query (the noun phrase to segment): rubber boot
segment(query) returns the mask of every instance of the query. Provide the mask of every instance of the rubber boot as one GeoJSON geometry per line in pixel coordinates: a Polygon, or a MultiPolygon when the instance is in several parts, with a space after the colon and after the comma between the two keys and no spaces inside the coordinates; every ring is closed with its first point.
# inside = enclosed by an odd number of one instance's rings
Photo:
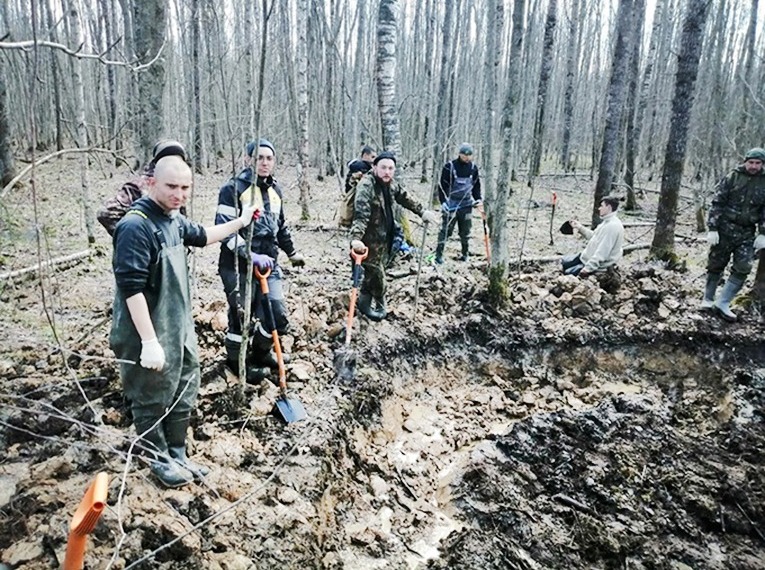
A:
{"type": "Polygon", "coordinates": [[[370,293],[366,292],[360,292],[358,299],[358,308],[360,312],[369,318],[373,320],[376,315],[372,309],[372,297],[370,293]]]}
{"type": "Polygon", "coordinates": [[[737,320],[737,316],[730,309],[730,304],[742,287],[745,280],[736,275],[731,275],[728,279],[715,306],[718,312],[723,319],[729,322],[734,322],[737,320]]]}
{"type": "Polygon", "coordinates": [[[439,242],[436,249],[435,256],[435,263],[440,265],[444,263],[443,256],[443,254],[445,246],[445,241],[443,242],[439,242]]]}
{"type": "MultiPolygon", "coordinates": [[[[194,477],[191,472],[170,458],[164,433],[162,427],[156,427],[144,435],[141,440],[146,449],[146,455],[150,457],[150,471],[165,487],[172,488],[180,487],[192,482],[194,477]]],[[[144,432],[155,422],[148,422],[143,425],[136,423],[136,430],[139,435],[144,432]]]]}
{"type": "MultiPolygon", "coordinates": [[[[253,341],[252,343],[251,358],[247,360],[256,368],[264,367],[271,369],[278,369],[278,361],[275,353],[272,349],[273,341],[271,336],[264,336],[260,330],[256,330],[253,334],[253,341]]],[[[289,355],[282,352],[282,359],[285,364],[289,363],[291,359],[289,355]]]]}
{"type": "Polygon", "coordinates": [[[189,418],[178,417],[180,418],[167,418],[164,423],[164,428],[168,449],[169,456],[179,465],[190,472],[195,478],[200,479],[209,474],[210,469],[189,459],[186,454],[186,440],[187,428],[189,424],[189,418]]]}
{"type": "MultiPolygon", "coordinates": [[[[235,376],[239,377],[239,362],[240,344],[227,340],[225,342],[227,356],[226,365],[235,376]]],[[[247,375],[246,382],[250,384],[258,385],[262,380],[271,378],[271,369],[266,366],[255,366],[247,366],[247,375]]]]}
{"type": "Polygon", "coordinates": [[[375,299],[375,301],[377,308],[375,312],[378,317],[377,320],[382,320],[386,318],[387,314],[387,310],[385,301],[383,296],[375,299]]]}
{"type": "Polygon", "coordinates": [[[720,278],[720,274],[708,273],[707,276],[703,300],[702,301],[700,307],[703,310],[710,310],[714,307],[714,303],[716,291],[720,278]]]}

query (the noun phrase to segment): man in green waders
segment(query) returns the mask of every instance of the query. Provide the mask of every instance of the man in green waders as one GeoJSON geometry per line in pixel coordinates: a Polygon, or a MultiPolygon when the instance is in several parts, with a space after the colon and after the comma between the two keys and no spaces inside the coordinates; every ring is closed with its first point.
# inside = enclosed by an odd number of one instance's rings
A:
{"type": "Polygon", "coordinates": [[[110,341],[116,356],[121,359],[120,374],[126,396],[131,402],[135,428],[151,458],[151,472],[167,487],[178,487],[206,475],[210,469],[188,460],[186,453],[186,432],[196,401],[200,380],[197,343],[191,311],[190,290],[186,254],[186,246],[202,247],[216,242],[248,225],[253,219],[253,209],[245,206],[240,216],[226,223],[205,228],[179,214],[178,210],[185,204],[191,189],[192,174],[188,166],[180,156],[168,156],[157,161],[153,177],[148,180],[148,195],[137,200],[116,227],[113,239],[114,246],[113,263],[116,285],[110,341]]]}

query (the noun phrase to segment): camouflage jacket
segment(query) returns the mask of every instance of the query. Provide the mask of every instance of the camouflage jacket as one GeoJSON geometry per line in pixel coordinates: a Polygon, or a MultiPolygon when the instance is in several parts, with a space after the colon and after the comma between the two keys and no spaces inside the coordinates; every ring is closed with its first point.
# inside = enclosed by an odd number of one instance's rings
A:
{"type": "MultiPolygon", "coordinates": [[[[356,188],[356,194],[354,206],[354,217],[349,236],[351,240],[362,240],[370,249],[370,259],[374,259],[381,253],[389,254],[394,232],[394,220],[388,220],[384,203],[383,188],[381,182],[371,172],[363,175],[356,188]]],[[[418,215],[422,215],[423,206],[411,198],[395,179],[390,184],[390,199],[418,215]]],[[[395,212],[395,204],[390,204],[391,211],[395,212]]]]}
{"type": "Polygon", "coordinates": [[[755,176],[747,173],[743,166],[738,166],[719,182],[708,215],[708,227],[710,231],[716,231],[730,235],[751,235],[757,227],[759,232],[765,234],[765,173],[761,172],[755,176]]]}

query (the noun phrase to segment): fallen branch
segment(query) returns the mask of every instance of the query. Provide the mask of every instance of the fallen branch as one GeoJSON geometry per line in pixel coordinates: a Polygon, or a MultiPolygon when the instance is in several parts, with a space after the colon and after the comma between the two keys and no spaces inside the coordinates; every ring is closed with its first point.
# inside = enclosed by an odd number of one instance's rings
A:
{"type": "Polygon", "coordinates": [[[89,256],[94,250],[88,249],[79,252],[43,262],[33,266],[0,274],[0,281],[22,276],[51,267],[79,260],[89,256]]]}

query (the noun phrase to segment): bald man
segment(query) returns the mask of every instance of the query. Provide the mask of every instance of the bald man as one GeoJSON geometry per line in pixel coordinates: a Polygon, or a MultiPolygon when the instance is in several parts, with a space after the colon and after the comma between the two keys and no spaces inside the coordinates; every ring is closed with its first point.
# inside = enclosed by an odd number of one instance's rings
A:
{"type": "Polygon", "coordinates": [[[180,156],[168,156],[157,161],[153,178],[149,179],[148,195],[136,200],[115,229],[113,263],[116,285],[110,343],[120,361],[120,373],[125,394],[130,401],[135,426],[142,447],[149,455],[151,472],[167,487],[178,487],[206,475],[210,470],[187,459],[186,452],[186,433],[191,413],[195,406],[200,379],[197,344],[191,310],[186,252],[188,246],[203,247],[245,227],[252,221],[253,208],[245,208],[241,216],[226,223],[205,228],[177,213],[190,196],[192,176],[190,168],[180,156]]]}

